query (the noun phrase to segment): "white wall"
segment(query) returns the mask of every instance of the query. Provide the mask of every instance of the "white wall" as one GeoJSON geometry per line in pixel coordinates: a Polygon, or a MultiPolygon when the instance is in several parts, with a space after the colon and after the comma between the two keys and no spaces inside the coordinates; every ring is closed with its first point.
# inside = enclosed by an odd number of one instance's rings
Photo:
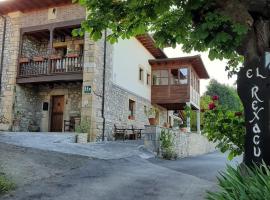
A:
{"type": "Polygon", "coordinates": [[[129,40],[121,40],[116,44],[114,45],[113,62],[113,82],[117,85],[129,91],[147,99],[150,101],[151,99],[151,82],[148,86],[146,83],[147,75],[148,72],[151,76],[151,67],[148,62],[149,59],[155,59],[144,47],[137,39],[133,38],[129,40]],[[142,67],[144,70],[144,80],[143,82],[139,80],[139,67],[142,67]]]}

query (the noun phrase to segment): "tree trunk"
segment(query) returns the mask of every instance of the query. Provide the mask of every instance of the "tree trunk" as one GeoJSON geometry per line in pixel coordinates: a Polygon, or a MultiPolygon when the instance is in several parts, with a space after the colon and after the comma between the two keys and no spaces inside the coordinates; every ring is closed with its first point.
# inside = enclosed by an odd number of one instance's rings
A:
{"type": "Polygon", "coordinates": [[[269,82],[270,72],[267,66],[265,52],[269,48],[270,34],[269,21],[267,20],[258,19],[254,24],[253,28],[249,32],[244,42],[242,47],[239,48],[239,52],[245,57],[244,67],[240,71],[238,75],[237,85],[238,93],[244,105],[246,125],[246,136],[245,145],[244,164],[251,165],[254,163],[261,164],[263,161],[270,166],[270,128],[269,117],[270,113],[269,106],[270,99],[269,90],[270,80],[269,82]]]}

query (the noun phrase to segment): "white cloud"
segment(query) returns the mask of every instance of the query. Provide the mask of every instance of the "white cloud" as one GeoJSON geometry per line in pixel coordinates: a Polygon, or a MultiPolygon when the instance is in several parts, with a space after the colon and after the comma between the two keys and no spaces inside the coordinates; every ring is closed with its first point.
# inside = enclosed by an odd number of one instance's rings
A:
{"type": "Polygon", "coordinates": [[[208,84],[210,79],[216,79],[218,82],[230,85],[233,86],[236,80],[236,76],[233,77],[229,79],[225,70],[226,62],[224,59],[223,61],[217,60],[211,61],[208,57],[208,53],[206,52],[196,52],[194,51],[188,54],[183,52],[181,49],[181,46],[177,46],[175,49],[171,48],[165,48],[164,51],[168,57],[172,58],[175,57],[189,56],[196,55],[200,54],[204,63],[205,66],[209,74],[210,78],[209,80],[201,80],[201,94],[202,94],[206,91],[206,87],[208,84]]]}

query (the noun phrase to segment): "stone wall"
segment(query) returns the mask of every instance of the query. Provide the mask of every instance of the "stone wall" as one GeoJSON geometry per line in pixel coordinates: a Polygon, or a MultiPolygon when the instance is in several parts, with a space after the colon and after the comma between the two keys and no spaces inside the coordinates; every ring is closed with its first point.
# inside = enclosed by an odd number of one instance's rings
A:
{"type": "Polygon", "coordinates": [[[47,56],[48,54],[48,45],[49,41],[39,41],[33,37],[26,35],[23,37],[22,48],[22,57],[32,58],[30,57],[35,56],[47,56]]]}
{"type": "Polygon", "coordinates": [[[174,147],[174,149],[178,157],[181,158],[200,155],[212,152],[216,150],[215,145],[214,143],[208,141],[208,139],[204,136],[200,134],[196,133],[183,133],[178,130],[166,129],[163,128],[158,126],[145,126],[144,137],[144,143],[145,147],[151,151],[156,152],[158,156],[162,156],[160,154],[160,135],[162,130],[169,130],[173,137],[174,147]]]}
{"type": "Polygon", "coordinates": [[[57,95],[64,95],[65,100],[64,111],[64,120],[68,120],[72,117],[77,117],[81,115],[81,105],[82,87],[82,83],[70,83],[66,84],[35,85],[19,86],[16,87],[16,97],[14,109],[14,118],[19,115],[21,118],[18,128],[13,122],[13,130],[20,131],[29,131],[28,127],[31,124],[36,124],[40,129],[40,130],[45,132],[49,131],[50,125],[50,109],[46,111],[43,111],[43,103],[46,102],[49,104],[49,108],[51,108],[51,102],[52,96],[57,95]]]}
{"type": "MultiPolygon", "coordinates": [[[[55,19],[48,19],[48,9],[39,10],[25,13],[17,12],[10,13],[6,15],[7,19],[7,27],[4,54],[4,62],[2,80],[0,102],[0,130],[11,130],[15,113],[14,107],[15,101],[15,93],[17,70],[17,66],[19,54],[20,38],[20,29],[26,27],[48,24],[57,22],[73,20],[78,19],[84,19],[86,15],[85,8],[80,6],[76,4],[58,7],[57,8],[57,15],[55,19]]],[[[3,23],[1,19],[0,24],[0,37],[2,37],[3,27],[3,23]]],[[[20,96],[27,95],[28,92],[25,92],[25,94],[20,96]]]]}

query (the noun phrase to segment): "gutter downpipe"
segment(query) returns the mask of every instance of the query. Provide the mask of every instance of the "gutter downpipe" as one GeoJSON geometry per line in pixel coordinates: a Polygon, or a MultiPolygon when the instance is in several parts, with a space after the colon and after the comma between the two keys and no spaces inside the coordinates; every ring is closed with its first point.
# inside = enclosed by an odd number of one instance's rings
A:
{"type": "Polygon", "coordinates": [[[107,35],[107,31],[105,28],[104,35],[104,47],[103,64],[103,88],[102,105],[102,113],[103,123],[102,140],[103,142],[105,139],[105,124],[106,126],[105,117],[105,89],[106,85],[105,87],[106,81],[106,65],[107,49],[107,39],[106,41],[107,35]]]}
{"type": "Polygon", "coordinates": [[[7,24],[6,21],[7,21],[6,17],[0,14],[0,16],[4,21],[3,33],[2,40],[1,54],[0,67],[0,94],[1,94],[2,78],[3,70],[4,54],[5,45],[6,29],[7,24]]]}

